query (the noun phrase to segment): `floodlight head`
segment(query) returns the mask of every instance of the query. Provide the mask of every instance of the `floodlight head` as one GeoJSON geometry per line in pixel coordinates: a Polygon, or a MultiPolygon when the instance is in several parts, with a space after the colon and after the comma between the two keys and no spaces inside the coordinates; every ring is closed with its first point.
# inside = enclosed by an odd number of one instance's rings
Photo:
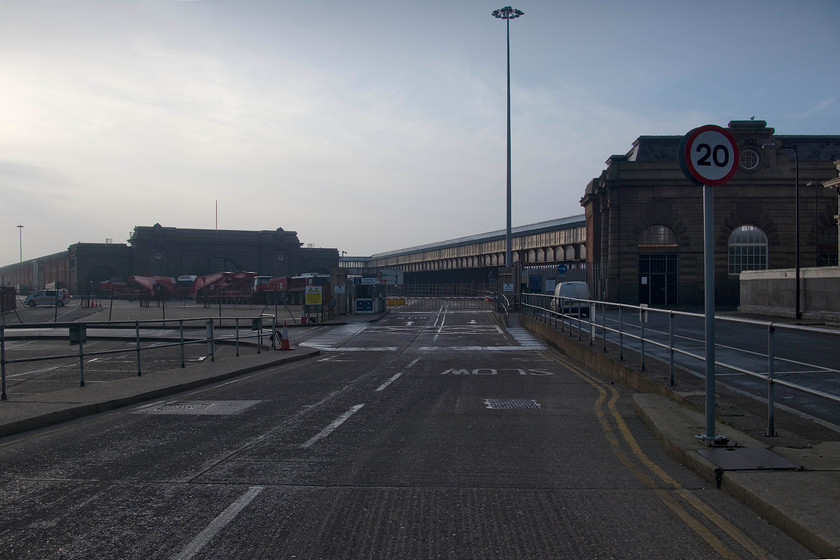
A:
{"type": "Polygon", "coordinates": [[[504,19],[508,20],[517,18],[525,14],[523,12],[517,9],[513,9],[511,6],[507,6],[501,9],[495,10],[492,13],[493,16],[499,19],[504,19]]]}

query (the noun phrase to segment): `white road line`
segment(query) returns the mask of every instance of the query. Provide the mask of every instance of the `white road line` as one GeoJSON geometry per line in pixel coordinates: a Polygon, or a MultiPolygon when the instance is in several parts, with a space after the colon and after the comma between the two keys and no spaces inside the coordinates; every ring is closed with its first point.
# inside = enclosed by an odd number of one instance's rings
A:
{"type": "Polygon", "coordinates": [[[134,411],[135,410],[141,410],[152,407],[156,407],[164,403],[168,402],[172,402],[173,401],[169,401],[161,400],[163,401],[158,401],[151,403],[142,405],[135,407],[134,411]]]}
{"type": "MultiPolygon", "coordinates": [[[[400,377],[405,371],[401,371],[393,376],[388,380],[377,388],[376,391],[378,392],[383,390],[400,377]]],[[[407,365],[405,369],[408,369],[415,365],[420,359],[420,357],[416,358],[407,365]]]]}
{"type": "Polygon", "coordinates": [[[378,392],[383,390],[386,388],[403,374],[403,372],[399,372],[393,376],[381,385],[375,390],[378,392]]]}
{"type": "Polygon", "coordinates": [[[220,514],[183,550],[175,558],[179,560],[185,560],[193,558],[200,550],[204,546],[245,508],[264,488],[260,486],[249,487],[247,492],[240,497],[220,514]]]}
{"type": "Polygon", "coordinates": [[[300,446],[302,448],[308,448],[321,439],[325,438],[354,414],[364,406],[364,403],[352,407],[346,412],[339,417],[315,436],[300,446]]]}
{"type": "Polygon", "coordinates": [[[42,373],[53,371],[58,369],[63,366],[55,366],[36,370],[32,370],[21,373],[15,374],[10,374],[5,377],[10,378],[20,377],[42,373]]]}

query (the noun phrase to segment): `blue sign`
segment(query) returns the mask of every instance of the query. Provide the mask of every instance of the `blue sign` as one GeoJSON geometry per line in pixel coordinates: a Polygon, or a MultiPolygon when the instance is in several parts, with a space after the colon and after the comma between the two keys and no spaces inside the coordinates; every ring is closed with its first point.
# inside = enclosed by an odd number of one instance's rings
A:
{"type": "Polygon", "coordinates": [[[566,264],[559,264],[557,268],[558,273],[562,275],[567,273],[568,267],[566,264]]]}

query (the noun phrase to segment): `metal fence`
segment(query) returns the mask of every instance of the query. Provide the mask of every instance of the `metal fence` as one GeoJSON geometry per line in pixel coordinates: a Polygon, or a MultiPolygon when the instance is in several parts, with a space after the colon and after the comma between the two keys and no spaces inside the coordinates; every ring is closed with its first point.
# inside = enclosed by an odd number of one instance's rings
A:
{"type": "MultiPolygon", "coordinates": [[[[523,294],[519,312],[552,326],[591,345],[602,344],[605,353],[608,342],[617,345],[620,360],[624,359],[625,349],[631,348],[639,353],[642,371],[646,370],[646,359],[657,353],[669,365],[669,385],[674,385],[675,362],[682,357],[681,366],[704,378],[705,363],[704,341],[678,332],[677,320],[690,321],[703,321],[705,316],[701,314],[599,301],[562,298],[541,294],[523,294]],[[588,307],[588,314],[577,311],[588,307]]],[[[754,340],[740,348],[735,348],[732,341],[716,336],[716,367],[766,383],[767,417],[767,436],[775,435],[776,387],[783,387],[835,403],[840,403],[840,373],[836,359],[830,356],[807,356],[811,363],[800,362],[790,357],[782,359],[777,351],[782,343],[791,356],[801,353],[800,341],[824,337],[816,346],[825,349],[840,347],[840,330],[716,315],[716,321],[729,328],[731,339],[747,328],[767,334],[763,342],[754,340]],[[803,366],[794,371],[787,371],[779,367],[782,360],[788,368],[793,362],[803,366]],[[796,374],[809,380],[809,384],[794,381],[789,378],[796,374]]]]}
{"type": "Polygon", "coordinates": [[[386,299],[388,309],[405,312],[424,312],[437,311],[440,309],[451,311],[484,309],[488,306],[492,308],[495,301],[495,295],[489,293],[485,296],[471,296],[427,297],[405,296],[391,296],[386,299]]]}
{"type": "Polygon", "coordinates": [[[32,362],[78,359],[79,386],[85,387],[85,360],[93,357],[129,353],[135,356],[137,376],[142,376],[144,367],[142,358],[143,354],[164,349],[180,349],[180,368],[186,367],[185,352],[187,347],[195,345],[206,345],[205,357],[215,362],[216,346],[220,344],[229,344],[234,347],[236,357],[240,357],[240,343],[251,341],[260,354],[266,335],[273,350],[279,343],[279,334],[276,316],[264,314],[253,318],[202,318],[171,320],[156,320],[121,322],[95,322],[8,324],[0,326],[0,400],[7,400],[7,366],[32,362]],[[42,337],[47,333],[52,339],[65,340],[79,348],[77,352],[13,358],[8,358],[7,342],[42,337]],[[84,347],[88,337],[92,339],[133,340],[132,348],[87,352],[84,347]],[[151,330],[156,331],[154,340],[174,340],[169,342],[149,344],[151,330]],[[32,331],[40,331],[37,335],[32,331]]]}

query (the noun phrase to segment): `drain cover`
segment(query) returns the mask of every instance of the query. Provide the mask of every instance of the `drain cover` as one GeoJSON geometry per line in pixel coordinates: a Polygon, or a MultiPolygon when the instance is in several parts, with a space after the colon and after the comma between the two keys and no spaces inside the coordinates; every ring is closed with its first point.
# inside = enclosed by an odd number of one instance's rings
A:
{"type": "Polygon", "coordinates": [[[737,470],[795,470],[801,467],[767,449],[733,448],[705,448],[697,450],[701,455],[720,468],[726,471],[737,470]]]}
{"type": "Polygon", "coordinates": [[[483,399],[487,409],[541,409],[540,403],[535,400],[529,399],[489,399],[483,399]]]}
{"type": "Polygon", "coordinates": [[[260,402],[256,400],[244,400],[242,401],[173,401],[160,404],[156,406],[141,409],[137,410],[138,413],[153,414],[180,415],[229,415],[238,413],[260,402]]]}

